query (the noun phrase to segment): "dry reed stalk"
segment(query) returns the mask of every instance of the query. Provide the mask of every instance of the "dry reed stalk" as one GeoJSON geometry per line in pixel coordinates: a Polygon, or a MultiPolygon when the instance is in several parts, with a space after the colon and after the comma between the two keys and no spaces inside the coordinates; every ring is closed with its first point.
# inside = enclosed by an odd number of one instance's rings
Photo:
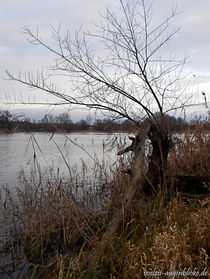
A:
{"type": "MultiPolygon", "coordinates": [[[[3,200],[1,211],[5,223],[9,215],[11,231],[6,225],[7,238],[0,248],[13,251],[11,263],[16,269],[18,261],[25,256],[31,264],[31,278],[72,278],[86,278],[83,271],[86,267],[86,260],[91,254],[106,230],[114,213],[119,210],[124,192],[129,187],[129,178],[120,171],[126,168],[127,162],[121,159],[111,170],[107,170],[105,165],[95,164],[93,176],[96,180],[90,189],[90,182],[85,165],[82,172],[70,169],[71,176],[66,181],[57,173],[39,171],[36,153],[34,157],[36,167],[36,171],[32,172],[30,177],[26,177],[23,172],[20,177],[20,186],[17,190],[17,197],[13,197],[8,192],[6,204],[3,200]]],[[[209,249],[208,233],[209,205],[209,198],[201,202],[185,204],[178,196],[169,203],[165,198],[164,193],[160,192],[154,199],[141,196],[133,200],[129,210],[122,212],[122,218],[115,233],[110,238],[109,243],[98,261],[94,266],[93,278],[143,278],[145,271],[158,265],[164,270],[182,269],[185,265],[201,269],[206,266],[209,249]]],[[[168,173],[173,175],[184,169],[184,174],[206,174],[209,163],[209,138],[202,129],[198,129],[192,133],[186,133],[185,138],[170,154],[168,173]]],[[[7,273],[9,261],[2,267],[7,273]]]]}
{"type": "Polygon", "coordinates": [[[195,130],[190,130],[186,131],[178,136],[178,140],[173,150],[170,152],[169,157],[168,169],[167,171],[169,175],[177,175],[209,176],[210,162],[210,137],[209,133],[205,130],[201,124],[198,124],[195,130]]]}

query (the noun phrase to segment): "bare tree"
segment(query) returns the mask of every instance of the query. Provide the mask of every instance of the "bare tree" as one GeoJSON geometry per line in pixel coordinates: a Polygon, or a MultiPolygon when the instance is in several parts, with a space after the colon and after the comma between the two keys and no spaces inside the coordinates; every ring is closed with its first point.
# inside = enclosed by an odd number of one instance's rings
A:
{"type": "MultiPolygon", "coordinates": [[[[165,117],[166,113],[184,107],[189,99],[179,85],[182,78],[182,70],[186,59],[179,60],[167,52],[167,44],[180,29],[171,26],[171,22],[176,15],[176,10],[172,10],[171,15],[158,24],[153,21],[151,6],[146,7],[144,0],[131,1],[127,0],[120,0],[120,11],[117,15],[108,9],[102,19],[102,23],[98,25],[96,33],[85,32],[82,28],[75,33],[73,40],[68,32],[65,36],[61,35],[60,27],[52,32],[54,38],[57,44],[55,47],[46,44],[37,33],[33,33],[28,27],[24,29],[32,44],[41,45],[55,55],[56,59],[51,74],[42,71],[35,76],[31,73],[17,76],[7,73],[9,79],[18,81],[33,88],[41,90],[58,98],[58,102],[51,103],[54,105],[62,105],[67,104],[73,107],[81,106],[101,112],[105,115],[114,119],[124,118],[133,122],[137,127],[141,127],[143,121],[148,118],[151,124],[147,135],[151,141],[153,149],[150,161],[148,176],[154,187],[163,180],[163,174],[166,166],[170,143],[165,117]],[[64,88],[55,82],[58,73],[71,80],[71,88],[64,88]]],[[[124,151],[133,150],[139,138],[137,136],[131,147],[124,151]]]]}
{"type": "Polygon", "coordinates": [[[76,32],[73,40],[68,32],[65,36],[61,35],[60,27],[52,32],[54,38],[57,45],[49,45],[42,40],[38,33],[33,33],[29,28],[25,28],[26,33],[33,44],[42,46],[54,55],[56,59],[51,74],[42,71],[36,75],[29,73],[17,76],[7,73],[10,80],[14,80],[59,98],[57,102],[50,103],[53,105],[62,105],[67,104],[73,107],[85,107],[102,113],[109,118],[116,119],[125,118],[137,126],[137,133],[135,138],[130,137],[132,144],[118,153],[119,155],[129,151],[134,152],[133,160],[129,170],[130,178],[130,187],[122,198],[123,209],[119,209],[107,226],[107,230],[102,237],[100,242],[93,252],[89,264],[89,271],[93,268],[94,263],[99,260],[107,244],[116,231],[118,226],[122,219],[124,209],[128,208],[137,189],[143,180],[142,165],[144,161],[144,150],[146,137],[150,139],[152,147],[152,152],[149,163],[147,177],[152,190],[156,193],[158,184],[164,185],[164,175],[171,143],[169,135],[167,112],[185,107],[190,98],[181,87],[183,76],[182,71],[186,61],[185,59],[180,60],[168,53],[167,46],[179,29],[171,26],[171,22],[176,15],[176,10],[172,10],[171,15],[158,24],[152,16],[152,6],[146,7],[144,0],[120,0],[120,9],[117,14],[108,9],[102,20],[95,33],[85,32],[83,28],[76,32]],[[72,81],[67,89],[61,85],[56,83],[57,75],[61,75],[72,81]]]}

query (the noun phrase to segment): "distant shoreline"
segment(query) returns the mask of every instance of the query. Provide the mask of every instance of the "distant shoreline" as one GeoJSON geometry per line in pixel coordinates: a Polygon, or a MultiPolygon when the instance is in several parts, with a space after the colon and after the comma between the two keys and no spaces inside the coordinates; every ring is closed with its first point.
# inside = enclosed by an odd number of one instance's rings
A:
{"type": "Polygon", "coordinates": [[[58,134],[67,133],[69,134],[74,133],[104,133],[102,134],[106,133],[108,134],[111,133],[109,134],[120,133],[133,133],[130,131],[109,131],[93,130],[80,130],[64,131],[18,131],[20,130],[12,131],[0,130],[0,134],[7,134],[24,133],[54,133],[58,134]]]}

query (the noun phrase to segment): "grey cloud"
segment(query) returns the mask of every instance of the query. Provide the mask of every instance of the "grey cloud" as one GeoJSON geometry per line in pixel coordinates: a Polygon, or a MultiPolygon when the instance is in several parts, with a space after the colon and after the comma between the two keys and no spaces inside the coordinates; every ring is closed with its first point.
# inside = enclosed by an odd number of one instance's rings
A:
{"type": "MultiPolygon", "coordinates": [[[[38,27],[43,38],[48,42],[52,42],[49,34],[52,26],[57,26],[61,21],[64,30],[69,28],[72,32],[83,24],[85,28],[91,28],[93,22],[95,23],[99,17],[98,12],[104,12],[107,6],[118,6],[117,1],[109,0],[79,0],[75,1],[71,0],[50,0],[46,1],[40,0],[35,1],[29,0],[8,0],[0,2],[0,18],[1,22],[0,29],[0,35],[2,39],[0,45],[0,76],[4,75],[5,68],[16,73],[20,70],[34,70],[43,65],[47,65],[51,64],[51,58],[45,50],[39,47],[34,47],[27,42],[26,38],[22,32],[22,27],[27,25],[34,30],[38,27]]],[[[210,0],[204,0],[200,1],[194,0],[156,0],[154,3],[154,17],[161,18],[169,14],[172,6],[178,5],[178,11],[181,11],[174,21],[175,24],[181,24],[181,32],[177,35],[171,45],[171,50],[181,56],[185,53],[190,54],[192,63],[187,65],[187,70],[199,76],[199,82],[206,85],[210,84],[210,50],[210,19],[209,15],[210,7],[210,0]]],[[[22,87],[17,84],[5,82],[4,80],[0,80],[1,89],[0,96],[4,96],[5,92],[10,93],[21,92],[27,96],[32,94],[26,88],[22,87]]],[[[38,95],[41,101],[49,96],[38,95]]],[[[210,90],[206,94],[210,94],[210,90]]]]}

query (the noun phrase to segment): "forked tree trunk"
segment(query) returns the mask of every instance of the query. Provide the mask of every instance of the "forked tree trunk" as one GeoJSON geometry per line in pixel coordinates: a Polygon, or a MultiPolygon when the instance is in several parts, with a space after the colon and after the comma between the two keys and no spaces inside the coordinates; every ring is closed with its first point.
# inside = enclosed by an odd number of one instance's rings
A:
{"type": "Polygon", "coordinates": [[[132,144],[123,150],[117,153],[120,155],[130,151],[134,152],[134,156],[131,164],[131,168],[127,171],[130,175],[130,181],[129,186],[124,194],[124,197],[121,202],[121,206],[108,224],[106,232],[102,236],[100,241],[93,251],[91,258],[89,259],[88,270],[88,275],[91,276],[95,263],[99,261],[104,252],[105,249],[109,243],[116,232],[118,227],[122,220],[125,212],[127,211],[133,199],[136,192],[143,184],[143,166],[145,151],[145,141],[148,136],[151,141],[153,147],[153,151],[150,160],[151,158],[148,169],[149,177],[150,181],[153,185],[153,189],[157,191],[158,184],[164,180],[164,171],[166,167],[168,154],[169,150],[169,141],[166,133],[160,133],[156,125],[152,121],[151,119],[146,119],[143,123],[135,138],[129,137],[132,142],[132,144]]]}

